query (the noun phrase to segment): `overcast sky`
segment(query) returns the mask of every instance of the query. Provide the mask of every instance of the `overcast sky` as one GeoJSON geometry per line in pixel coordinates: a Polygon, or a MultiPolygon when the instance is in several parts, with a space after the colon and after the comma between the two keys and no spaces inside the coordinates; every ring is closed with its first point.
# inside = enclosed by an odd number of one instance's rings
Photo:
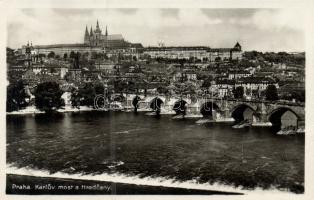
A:
{"type": "Polygon", "coordinates": [[[82,43],[86,25],[90,28],[91,24],[95,28],[97,18],[104,34],[106,25],[107,25],[109,34],[122,34],[127,41],[134,42],[139,42],[146,46],[156,46],[159,41],[163,41],[166,46],[195,46],[197,45],[215,47],[233,47],[238,40],[245,50],[272,51],[304,51],[305,47],[304,40],[304,14],[302,10],[284,9],[196,9],[191,9],[26,9],[12,10],[9,15],[8,20],[8,46],[12,48],[17,48],[31,40],[35,44],[82,43]]]}

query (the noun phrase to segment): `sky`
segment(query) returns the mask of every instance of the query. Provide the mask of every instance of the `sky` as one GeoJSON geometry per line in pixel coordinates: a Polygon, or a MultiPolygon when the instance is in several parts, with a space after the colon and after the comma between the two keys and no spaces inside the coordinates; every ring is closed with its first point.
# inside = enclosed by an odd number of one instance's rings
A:
{"type": "Polygon", "coordinates": [[[12,48],[18,48],[30,41],[35,45],[70,43],[83,43],[86,24],[89,30],[91,26],[95,29],[97,18],[104,34],[107,25],[109,34],[122,34],[125,40],[132,42],[141,43],[145,46],[157,46],[158,42],[162,42],[167,46],[208,46],[214,48],[224,48],[233,47],[237,41],[242,45],[243,50],[272,51],[276,52],[281,51],[305,51],[305,14],[300,10],[288,8],[276,9],[198,9],[194,8],[188,9],[149,9],[145,8],[137,9],[61,9],[44,8],[28,9],[19,9],[11,10],[8,17],[7,26],[8,36],[7,45],[12,48]]]}

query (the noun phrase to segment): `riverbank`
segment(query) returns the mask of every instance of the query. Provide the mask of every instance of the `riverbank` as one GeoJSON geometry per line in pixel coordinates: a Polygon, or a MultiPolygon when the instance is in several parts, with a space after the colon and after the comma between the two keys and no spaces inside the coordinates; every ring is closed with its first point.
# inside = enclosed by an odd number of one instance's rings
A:
{"type": "MultiPolygon", "coordinates": [[[[43,111],[37,110],[35,106],[29,106],[24,109],[18,110],[19,111],[6,112],[7,115],[20,115],[35,114],[39,114],[46,113],[43,111]]],[[[92,111],[98,110],[100,109],[96,109],[89,107],[85,106],[81,106],[78,110],[78,108],[74,108],[71,106],[66,106],[62,109],[58,109],[56,112],[62,113],[67,112],[75,112],[92,111]]]]}
{"type": "Polygon", "coordinates": [[[235,193],[215,191],[206,190],[190,189],[170,187],[154,186],[119,183],[103,181],[85,180],[60,178],[42,177],[30,176],[11,174],[7,174],[6,179],[7,177],[6,193],[9,194],[54,194],[58,195],[63,194],[82,194],[97,195],[101,194],[112,195],[177,195],[239,195],[242,193],[235,193]]]}
{"type": "MultiPolygon", "coordinates": [[[[59,113],[73,112],[77,112],[94,111],[107,111],[111,110],[112,111],[118,111],[116,110],[118,109],[107,109],[109,110],[100,109],[95,108],[86,106],[80,106],[80,108],[74,108],[71,106],[64,106],[66,107],[59,109],[55,111],[59,113]]],[[[22,109],[18,111],[6,112],[7,115],[20,115],[37,114],[41,114],[46,113],[43,111],[37,110],[35,106],[29,106],[24,109],[22,109]]],[[[176,114],[175,111],[162,109],[160,114],[163,115],[174,115],[176,114]]],[[[147,112],[147,115],[155,115],[155,111],[154,113],[151,109],[138,109],[137,112],[147,112]]],[[[203,117],[202,115],[190,114],[189,114],[184,117],[186,118],[199,118],[203,117]]],[[[132,112],[134,112],[134,109],[129,107],[126,107],[123,109],[118,110],[119,111],[132,112]]]]}

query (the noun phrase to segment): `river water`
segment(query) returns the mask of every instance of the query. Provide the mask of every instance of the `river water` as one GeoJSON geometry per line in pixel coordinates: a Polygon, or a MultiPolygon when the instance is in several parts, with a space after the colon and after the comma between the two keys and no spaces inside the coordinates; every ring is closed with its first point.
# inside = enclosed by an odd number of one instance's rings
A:
{"type": "Polygon", "coordinates": [[[83,176],[95,176],[103,174],[113,175],[118,174],[126,177],[151,178],[160,178],[183,182],[192,180],[197,183],[208,184],[218,183],[223,185],[236,186],[240,188],[252,189],[256,187],[284,189],[297,193],[303,192],[304,174],[304,136],[276,136],[270,127],[253,127],[245,129],[231,129],[232,124],[220,123],[208,123],[200,124],[196,123],[197,119],[174,119],[169,115],[163,115],[159,118],[142,113],[110,112],[94,112],[67,113],[48,115],[44,114],[15,116],[7,116],[7,164],[15,169],[24,168],[40,171],[46,171],[52,174],[61,172],[65,174],[83,174],[83,176]]]}

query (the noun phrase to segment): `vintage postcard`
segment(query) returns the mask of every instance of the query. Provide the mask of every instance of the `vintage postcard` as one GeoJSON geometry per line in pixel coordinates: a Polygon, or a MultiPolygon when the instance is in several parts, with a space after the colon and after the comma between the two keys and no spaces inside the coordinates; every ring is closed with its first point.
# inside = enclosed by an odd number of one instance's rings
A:
{"type": "Polygon", "coordinates": [[[308,37],[312,34],[309,23],[311,3],[292,1],[261,6],[228,4],[216,7],[207,4],[188,6],[188,1],[168,7],[161,4],[132,4],[120,7],[108,0],[106,4],[65,2],[31,1],[33,3],[4,3],[4,23],[1,29],[4,33],[3,58],[3,114],[4,126],[2,130],[4,163],[2,196],[9,199],[20,198],[56,198],[65,195],[64,199],[79,195],[91,195],[100,198],[110,198],[114,195],[155,195],[170,195],[174,198],[178,195],[188,195],[192,198],[201,197],[261,197],[269,195],[285,198],[309,198],[311,185],[311,174],[305,166],[313,161],[304,159],[311,156],[311,148],[307,141],[311,135],[306,112],[310,107],[310,99],[306,99],[306,79],[310,77],[308,69],[311,54],[308,37]]]}

